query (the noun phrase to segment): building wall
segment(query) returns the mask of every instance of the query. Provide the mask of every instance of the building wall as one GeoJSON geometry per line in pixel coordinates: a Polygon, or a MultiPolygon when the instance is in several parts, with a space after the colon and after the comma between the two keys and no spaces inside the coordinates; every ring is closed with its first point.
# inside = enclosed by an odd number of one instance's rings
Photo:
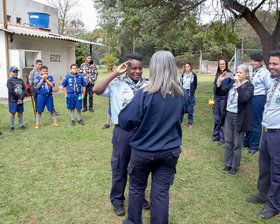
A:
{"type": "MultiPolygon", "coordinates": [[[[29,24],[29,19],[28,12],[41,12],[50,14],[50,18],[49,27],[53,33],[58,33],[58,14],[57,9],[31,0],[6,0],[6,14],[11,17],[11,21],[7,23],[9,24],[13,24],[17,25],[28,26],[27,24],[29,24]],[[21,18],[21,24],[17,23],[17,18],[21,18]]],[[[3,0],[0,0],[1,3],[0,8],[0,23],[3,23],[3,10],[2,6],[3,0]]]]}
{"type": "MultiPolygon", "coordinates": [[[[54,91],[62,90],[61,84],[66,74],[69,73],[71,64],[75,63],[75,43],[73,42],[61,40],[44,38],[35,37],[23,35],[14,35],[11,43],[9,39],[10,59],[10,66],[19,66],[20,71],[19,73],[19,77],[26,81],[25,74],[29,74],[29,73],[35,65],[36,59],[41,59],[44,65],[48,66],[49,70],[49,75],[53,76],[55,80],[55,85],[54,91]],[[29,63],[26,68],[22,62],[26,60],[24,52],[26,50],[37,51],[41,57],[34,59],[33,64],[29,63]]],[[[0,57],[0,98],[2,97],[7,98],[7,90],[6,86],[7,78],[7,73],[6,62],[5,57],[0,57]]],[[[4,32],[0,32],[0,54],[5,55],[4,41],[4,32]]]]}
{"type": "Polygon", "coordinates": [[[0,97],[8,98],[8,94],[6,86],[8,74],[7,71],[7,62],[6,58],[5,41],[5,33],[2,31],[0,31],[0,67],[0,97]]]}

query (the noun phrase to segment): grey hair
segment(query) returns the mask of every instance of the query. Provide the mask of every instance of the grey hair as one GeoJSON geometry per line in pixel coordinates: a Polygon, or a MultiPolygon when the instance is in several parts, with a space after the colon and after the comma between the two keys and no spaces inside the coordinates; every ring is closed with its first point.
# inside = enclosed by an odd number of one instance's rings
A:
{"type": "Polygon", "coordinates": [[[150,61],[149,70],[150,70],[149,83],[146,87],[145,86],[144,92],[148,92],[148,94],[151,94],[159,91],[163,98],[165,98],[168,93],[172,93],[172,96],[176,95],[177,96],[181,96],[185,95],[179,84],[177,80],[177,69],[175,59],[172,53],[168,51],[159,51],[155,53],[154,53],[150,61]]]}
{"type": "Polygon", "coordinates": [[[247,75],[248,73],[248,75],[246,79],[249,80],[250,80],[249,72],[249,68],[246,64],[242,64],[240,65],[236,68],[242,69],[247,75]]]}

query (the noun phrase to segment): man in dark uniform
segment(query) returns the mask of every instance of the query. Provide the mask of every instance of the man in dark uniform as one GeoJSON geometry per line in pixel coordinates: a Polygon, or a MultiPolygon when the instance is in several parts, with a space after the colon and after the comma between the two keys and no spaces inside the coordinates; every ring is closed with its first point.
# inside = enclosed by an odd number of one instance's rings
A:
{"type": "Polygon", "coordinates": [[[246,199],[251,203],[265,203],[265,209],[259,213],[258,216],[263,219],[269,219],[275,216],[280,215],[280,50],[276,50],[271,52],[269,67],[273,81],[267,93],[267,97],[265,106],[264,111],[262,125],[263,127],[262,138],[259,157],[259,173],[258,186],[259,193],[246,199]]]}

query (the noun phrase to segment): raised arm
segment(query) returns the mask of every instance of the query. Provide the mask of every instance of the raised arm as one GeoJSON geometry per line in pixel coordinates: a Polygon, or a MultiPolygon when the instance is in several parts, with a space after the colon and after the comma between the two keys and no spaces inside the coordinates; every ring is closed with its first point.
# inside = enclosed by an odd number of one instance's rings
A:
{"type": "Polygon", "coordinates": [[[130,62],[128,61],[126,62],[121,64],[117,69],[107,76],[102,79],[96,84],[95,85],[93,89],[94,93],[96,93],[98,95],[102,94],[105,90],[106,88],[113,79],[122,74],[126,72],[130,62]]]}

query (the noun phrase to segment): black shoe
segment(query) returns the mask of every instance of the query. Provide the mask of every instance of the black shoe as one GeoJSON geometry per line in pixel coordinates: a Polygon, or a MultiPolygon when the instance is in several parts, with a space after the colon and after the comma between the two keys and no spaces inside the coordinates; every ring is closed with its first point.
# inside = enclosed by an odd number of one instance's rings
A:
{"type": "Polygon", "coordinates": [[[150,205],[148,201],[144,198],[143,205],[143,209],[148,210],[150,209],[150,205]]]}
{"type": "Polygon", "coordinates": [[[222,173],[228,173],[231,169],[231,167],[226,165],[222,171],[222,173]]]}
{"type": "Polygon", "coordinates": [[[259,195],[253,195],[255,196],[248,197],[246,200],[247,202],[255,204],[262,203],[266,203],[266,200],[259,197],[257,196],[259,195]]]}
{"type": "Polygon", "coordinates": [[[55,115],[58,116],[60,115],[60,113],[56,111],[55,110],[55,115]]]}
{"type": "Polygon", "coordinates": [[[23,125],[20,127],[18,128],[22,130],[28,129],[27,128],[27,127],[23,125]]]}
{"type": "Polygon", "coordinates": [[[220,142],[219,141],[218,146],[220,146],[224,145],[224,142],[220,142]]]}
{"type": "Polygon", "coordinates": [[[228,175],[230,175],[232,176],[236,174],[237,170],[237,169],[233,167],[229,170],[228,175]]]}
{"type": "Polygon", "coordinates": [[[248,150],[247,154],[249,155],[253,155],[258,151],[256,150],[248,150]]]}
{"type": "Polygon", "coordinates": [[[11,127],[10,130],[10,132],[14,132],[14,127],[11,127]]]}
{"type": "Polygon", "coordinates": [[[123,205],[119,205],[117,206],[113,206],[114,210],[114,213],[119,216],[124,216],[125,215],[125,211],[123,205]]]}
{"type": "Polygon", "coordinates": [[[94,112],[93,108],[89,108],[90,113],[91,112],[94,112]]]}
{"type": "Polygon", "coordinates": [[[106,124],[102,127],[102,129],[106,129],[110,127],[110,125],[106,124]]]}
{"type": "Polygon", "coordinates": [[[212,142],[217,141],[219,141],[219,139],[212,138],[211,140],[212,142]]]}
{"type": "Polygon", "coordinates": [[[275,216],[276,216],[280,215],[280,212],[279,214],[275,214],[270,212],[265,209],[259,213],[258,214],[259,217],[263,219],[270,219],[274,217],[275,216]]]}
{"type": "Polygon", "coordinates": [[[82,120],[78,120],[78,123],[81,125],[85,125],[83,121],[82,120]]]}
{"type": "Polygon", "coordinates": [[[73,119],[71,122],[71,126],[75,126],[75,121],[73,119]]]}
{"type": "Polygon", "coordinates": [[[82,112],[86,112],[87,110],[87,108],[83,108],[82,112]]]}

